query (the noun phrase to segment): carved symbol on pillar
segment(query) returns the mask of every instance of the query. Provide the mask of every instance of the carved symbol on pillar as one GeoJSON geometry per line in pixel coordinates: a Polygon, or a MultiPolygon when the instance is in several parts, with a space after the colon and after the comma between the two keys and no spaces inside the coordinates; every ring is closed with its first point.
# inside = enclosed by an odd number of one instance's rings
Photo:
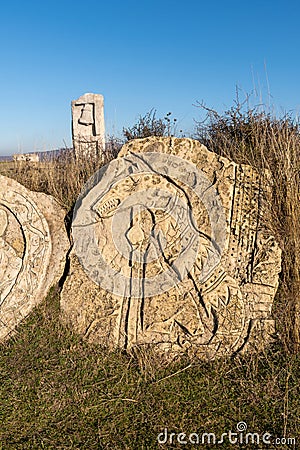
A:
{"type": "Polygon", "coordinates": [[[92,125],[94,122],[94,116],[93,112],[94,108],[94,105],[90,103],[85,103],[87,104],[84,104],[81,111],[81,115],[78,121],[80,124],[88,126],[88,125],[92,125]]]}

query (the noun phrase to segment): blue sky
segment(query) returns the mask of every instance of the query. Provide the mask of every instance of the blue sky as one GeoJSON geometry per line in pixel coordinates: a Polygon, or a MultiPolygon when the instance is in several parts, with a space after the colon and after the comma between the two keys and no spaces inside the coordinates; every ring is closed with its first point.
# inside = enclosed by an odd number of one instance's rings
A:
{"type": "Polygon", "coordinates": [[[269,103],[268,91],[272,94],[271,102],[279,113],[283,111],[300,112],[300,62],[299,55],[300,33],[300,1],[213,1],[189,0],[177,2],[167,0],[113,1],[88,0],[18,1],[12,0],[1,4],[0,14],[1,96],[0,121],[0,155],[21,151],[47,150],[71,144],[71,100],[87,92],[104,94],[106,129],[109,134],[120,135],[123,127],[132,125],[138,117],[153,108],[157,108],[157,116],[164,116],[169,110],[186,132],[192,132],[194,120],[201,117],[201,111],[193,105],[202,100],[209,106],[221,111],[233,105],[237,85],[242,96],[256,88],[252,98],[253,104],[259,103],[261,95],[264,102],[269,103]]]}

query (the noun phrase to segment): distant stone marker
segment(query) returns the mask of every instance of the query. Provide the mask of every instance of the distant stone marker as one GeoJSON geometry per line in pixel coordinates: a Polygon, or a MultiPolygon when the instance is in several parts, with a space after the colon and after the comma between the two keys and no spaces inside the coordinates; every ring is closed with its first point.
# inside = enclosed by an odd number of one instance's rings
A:
{"type": "Polygon", "coordinates": [[[46,295],[49,289],[62,275],[65,264],[65,256],[69,246],[68,238],[64,228],[64,221],[65,213],[52,197],[41,193],[31,192],[22,185],[11,179],[0,175],[0,340],[11,334],[21,320],[27,316],[34,306],[41,302],[46,295]]]}
{"type": "Polygon", "coordinates": [[[39,162],[40,159],[38,154],[36,153],[29,153],[25,154],[13,154],[13,160],[16,162],[31,162],[35,163],[39,162]]]}
{"type": "Polygon", "coordinates": [[[103,95],[88,93],[83,95],[76,100],[72,101],[72,125],[73,143],[74,149],[77,155],[83,155],[94,154],[103,151],[105,147],[105,136],[104,113],[104,100],[103,95]]]}
{"type": "Polygon", "coordinates": [[[74,246],[71,256],[71,268],[63,289],[61,303],[64,319],[90,340],[101,343],[111,348],[119,347],[129,349],[135,346],[153,344],[159,352],[171,357],[187,351],[206,359],[240,352],[251,343],[261,347],[267,342],[274,331],[274,321],[271,314],[273,300],[278,284],[278,274],[281,269],[281,251],[262,221],[262,191],[258,174],[249,166],[236,164],[209,151],[196,140],[159,137],[131,141],[124,146],[116,159],[96,174],[78,200],[73,219],[72,230],[74,246]]]}

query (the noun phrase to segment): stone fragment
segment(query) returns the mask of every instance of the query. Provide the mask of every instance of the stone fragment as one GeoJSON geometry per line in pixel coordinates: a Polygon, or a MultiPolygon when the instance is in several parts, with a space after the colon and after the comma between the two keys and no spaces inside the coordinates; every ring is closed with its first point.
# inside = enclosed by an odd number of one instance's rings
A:
{"type": "Polygon", "coordinates": [[[59,280],[64,271],[66,254],[69,247],[69,243],[64,224],[65,212],[52,197],[41,193],[32,192],[14,180],[0,175],[0,340],[10,335],[21,320],[29,314],[33,307],[43,300],[51,286],[59,280]]]}
{"type": "Polygon", "coordinates": [[[83,95],[76,100],[72,101],[72,123],[73,145],[76,155],[92,155],[103,151],[105,147],[105,136],[104,113],[104,100],[102,95],[98,94],[87,93],[83,95]]]}
{"type": "Polygon", "coordinates": [[[124,145],[117,159],[101,170],[90,181],[78,200],[74,213],[72,228],[74,247],[71,254],[71,268],[63,289],[61,303],[64,320],[88,339],[113,348],[131,349],[136,346],[152,345],[169,358],[185,352],[208,360],[218,356],[232,355],[245,349],[259,336],[259,342],[264,346],[274,331],[274,322],[271,312],[281,266],[281,251],[262,219],[263,209],[261,178],[250,166],[237,164],[208,150],[196,140],[164,137],[133,140],[124,145]]]}

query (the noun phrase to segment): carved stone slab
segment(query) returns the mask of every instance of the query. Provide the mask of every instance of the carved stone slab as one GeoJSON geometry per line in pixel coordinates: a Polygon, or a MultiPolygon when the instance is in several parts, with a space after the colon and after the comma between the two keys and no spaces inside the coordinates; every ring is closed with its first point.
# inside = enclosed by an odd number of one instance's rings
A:
{"type": "Polygon", "coordinates": [[[75,209],[72,228],[74,247],[71,254],[71,268],[63,289],[61,304],[64,319],[90,340],[99,342],[111,348],[118,347],[129,349],[135,346],[152,344],[161,352],[171,357],[187,351],[203,358],[213,358],[217,355],[231,355],[244,349],[248,344],[257,340],[263,345],[274,331],[274,322],[271,314],[272,304],[278,284],[278,274],[281,269],[281,251],[261,219],[263,213],[261,181],[257,173],[249,166],[236,164],[209,151],[196,140],[165,137],[134,140],[125,145],[116,159],[94,176],[79,199],[75,209]]]}
{"type": "Polygon", "coordinates": [[[53,198],[45,194],[32,192],[14,180],[0,175],[0,340],[11,334],[21,320],[28,315],[32,308],[43,300],[49,289],[62,275],[65,264],[65,256],[69,247],[69,243],[64,224],[65,211],[61,208],[53,198]]]}
{"type": "Polygon", "coordinates": [[[102,95],[88,93],[83,95],[76,100],[72,101],[72,125],[73,143],[74,149],[77,155],[86,155],[101,151],[105,148],[105,136],[104,113],[104,100],[102,95]]]}

